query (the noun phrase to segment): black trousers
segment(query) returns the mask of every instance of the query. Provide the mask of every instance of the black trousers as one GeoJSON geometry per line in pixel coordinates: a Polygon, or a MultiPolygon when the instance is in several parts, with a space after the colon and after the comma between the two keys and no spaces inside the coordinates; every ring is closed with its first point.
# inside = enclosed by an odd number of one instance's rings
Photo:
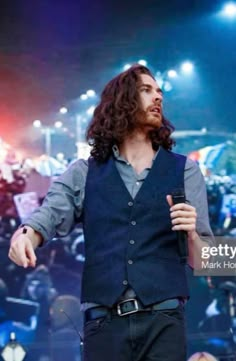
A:
{"type": "Polygon", "coordinates": [[[169,310],[139,312],[121,317],[117,315],[109,315],[105,317],[86,322],[84,328],[84,345],[83,360],[86,361],[186,361],[186,345],[185,328],[184,309],[181,305],[175,309],[169,310]]]}

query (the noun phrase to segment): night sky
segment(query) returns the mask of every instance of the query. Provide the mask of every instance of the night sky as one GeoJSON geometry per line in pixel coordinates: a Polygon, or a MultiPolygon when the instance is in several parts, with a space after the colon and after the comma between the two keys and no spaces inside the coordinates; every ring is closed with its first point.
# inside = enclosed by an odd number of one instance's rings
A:
{"type": "Polygon", "coordinates": [[[0,19],[0,137],[17,147],[31,142],[30,126],[35,118],[44,119],[48,123],[62,104],[69,104],[86,90],[92,88],[99,92],[110,78],[116,75],[126,62],[134,62],[141,58],[146,59],[151,69],[163,71],[177,66],[185,59],[191,60],[195,66],[195,75],[187,80],[182,79],[174,84],[171,92],[167,93],[164,105],[165,113],[178,130],[185,129],[200,129],[204,127],[214,131],[236,132],[235,112],[236,86],[236,20],[220,18],[217,13],[225,2],[214,0],[178,0],[167,1],[149,0],[141,1],[77,0],[5,1],[1,0],[0,19]]]}

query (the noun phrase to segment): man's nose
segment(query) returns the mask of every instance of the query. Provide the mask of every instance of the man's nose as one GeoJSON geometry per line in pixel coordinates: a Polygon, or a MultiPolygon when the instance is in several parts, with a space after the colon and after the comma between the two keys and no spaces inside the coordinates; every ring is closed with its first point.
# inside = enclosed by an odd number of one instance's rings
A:
{"type": "Polygon", "coordinates": [[[163,103],[162,102],[163,97],[162,96],[161,94],[155,94],[155,96],[153,98],[153,102],[159,104],[163,103]]]}

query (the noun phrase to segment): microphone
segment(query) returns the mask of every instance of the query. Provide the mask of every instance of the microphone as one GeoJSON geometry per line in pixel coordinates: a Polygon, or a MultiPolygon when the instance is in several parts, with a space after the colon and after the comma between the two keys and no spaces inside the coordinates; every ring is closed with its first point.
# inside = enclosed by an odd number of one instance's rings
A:
{"type": "MultiPolygon", "coordinates": [[[[178,247],[179,253],[181,260],[182,263],[186,263],[187,262],[188,254],[189,256],[188,247],[187,232],[182,230],[178,230],[180,231],[176,231],[177,235],[178,243],[178,247]]],[[[180,188],[175,190],[171,193],[173,202],[173,204],[185,203],[186,201],[184,189],[180,188]]]]}

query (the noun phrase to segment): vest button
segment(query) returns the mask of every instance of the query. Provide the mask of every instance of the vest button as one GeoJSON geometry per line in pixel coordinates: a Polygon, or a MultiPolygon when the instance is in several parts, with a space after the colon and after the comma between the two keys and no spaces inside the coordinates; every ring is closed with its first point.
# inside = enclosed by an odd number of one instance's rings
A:
{"type": "Polygon", "coordinates": [[[128,264],[132,265],[133,263],[133,261],[132,260],[128,260],[128,264]]]}
{"type": "Polygon", "coordinates": [[[123,285],[128,285],[128,281],[127,280],[123,280],[122,284],[123,282],[123,285]]]}
{"type": "Polygon", "coordinates": [[[130,240],[129,243],[133,245],[135,242],[134,240],[130,240]]]}
{"type": "Polygon", "coordinates": [[[129,201],[131,202],[128,202],[128,206],[131,206],[129,207],[133,206],[133,202],[129,201]]]}
{"type": "Polygon", "coordinates": [[[136,225],[136,221],[131,221],[132,226],[133,225],[136,225]]]}

